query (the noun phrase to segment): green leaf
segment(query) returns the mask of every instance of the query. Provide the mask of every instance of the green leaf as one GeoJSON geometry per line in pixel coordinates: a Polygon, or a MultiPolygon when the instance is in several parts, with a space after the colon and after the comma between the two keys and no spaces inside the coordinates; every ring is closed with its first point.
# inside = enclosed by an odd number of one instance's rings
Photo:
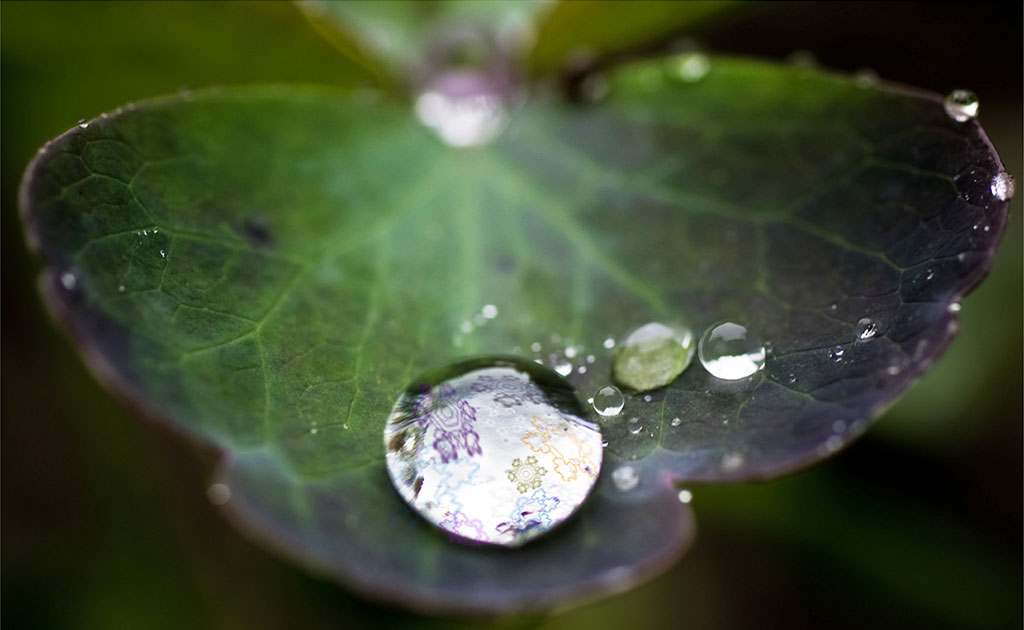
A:
{"type": "Polygon", "coordinates": [[[988,183],[1002,167],[977,123],[951,121],[937,96],[856,86],[852,79],[722,57],[698,82],[672,80],[676,65],[654,62],[625,68],[610,76],[608,100],[581,108],[542,95],[511,115],[510,127],[492,145],[459,151],[443,145],[400,104],[324,89],[279,87],[221,90],[134,105],[71,130],[46,147],[30,167],[21,196],[30,239],[46,260],[46,297],[103,380],[147,411],[224,449],[228,506],[240,525],[360,589],[423,608],[492,611],[550,606],[567,597],[620,588],[676,558],[693,532],[689,509],[675,499],[674,482],[772,476],[826,456],[850,440],[939,356],[954,333],[956,315],[947,308],[983,277],[1006,221],[1007,202],[993,198],[988,183]],[[603,423],[608,446],[599,485],[578,518],[520,551],[465,549],[416,520],[396,534],[403,510],[385,475],[381,430],[396,395],[413,376],[467,354],[577,350],[572,380],[584,397],[610,381],[612,354],[603,344],[649,321],[683,321],[697,331],[721,319],[743,322],[772,344],[764,371],[745,381],[717,382],[695,362],[675,382],[648,395],[629,395],[623,415],[603,423]],[[615,489],[610,473],[624,464],[640,471],[640,485],[626,493],[615,489]],[[871,317],[878,334],[858,341],[857,321],[871,317]],[[500,314],[480,327],[473,319],[489,303],[500,314]],[[643,431],[626,431],[628,417],[638,417],[643,431]]]}

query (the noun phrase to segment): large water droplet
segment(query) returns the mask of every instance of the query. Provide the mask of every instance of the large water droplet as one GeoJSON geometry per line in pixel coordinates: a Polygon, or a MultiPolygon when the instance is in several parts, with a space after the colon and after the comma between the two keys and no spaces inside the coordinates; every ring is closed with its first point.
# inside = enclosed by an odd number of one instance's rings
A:
{"type": "Polygon", "coordinates": [[[60,279],[60,283],[66,290],[70,291],[75,289],[78,283],[78,278],[76,272],[69,270],[61,274],[60,279]]]}
{"type": "Polygon", "coordinates": [[[948,94],[944,100],[944,106],[946,114],[958,122],[964,122],[976,117],[979,109],[979,101],[976,95],[969,90],[957,89],[948,94]]]}
{"type": "Polygon", "coordinates": [[[488,357],[469,360],[423,375],[401,394],[384,429],[384,441],[389,477],[403,499],[423,517],[455,537],[503,546],[518,546],[563,522],[583,503],[598,477],[602,459],[602,438],[597,426],[587,421],[570,384],[550,370],[532,362],[510,357],[488,357]]]}
{"type": "Polygon", "coordinates": [[[649,323],[635,330],[627,337],[613,362],[613,375],[619,383],[638,391],[646,391],[667,385],[682,373],[691,362],[693,339],[691,331],[685,328],[674,329],[660,323],[649,323]]]}
{"type": "Polygon", "coordinates": [[[865,317],[857,321],[855,328],[855,333],[858,339],[863,340],[867,340],[872,338],[878,333],[878,325],[870,318],[865,317]]]}
{"type": "Polygon", "coordinates": [[[1008,200],[1013,197],[1015,190],[1015,182],[1011,175],[1004,170],[993,177],[990,188],[993,195],[997,198],[1004,201],[1008,200]]]}
{"type": "Polygon", "coordinates": [[[737,380],[751,376],[763,368],[766,356],[764,344],[756,333],[739,324],[732,322],[723,322],[708,328],[700,341],[698,352],[701,363],[708,372],[718,378],[726,380],[737,380]]]}
{"type": "Polygon", "coordinates": [[[593,406],[596,412],[600,415],[606,417],[618,415],[622,410],[624,406],[624,397],[621,391],[617,388],[613,386],[607,386],[598,390],[593,397],[593,406]]]}
{"type": "Polygon", "coordinates": [[[505,128],[507,121],[504,103],[500,95],[484,90],[479,79],[470,74],[452,73],[442,77],[433,87],[416,97],[415,112],[420,122],[434,130],[446,144],[456,147],[469,147],[482,145],[491,141],[505,128]]]}

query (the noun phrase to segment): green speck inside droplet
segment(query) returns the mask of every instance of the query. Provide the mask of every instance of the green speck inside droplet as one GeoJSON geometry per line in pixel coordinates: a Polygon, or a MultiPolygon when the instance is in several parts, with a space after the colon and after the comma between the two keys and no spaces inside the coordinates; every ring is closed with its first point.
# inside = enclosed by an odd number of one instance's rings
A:
{"type": "Polygon", "coordinates": [[[637,391],[647,391],[668,385],[687,368],[693,358],[693,336],[691,331],[684,327],[670,327],[660,323],[651,322],[635,330],[626,338],[613,362],[613,376],[618,383],[637,391]]]}

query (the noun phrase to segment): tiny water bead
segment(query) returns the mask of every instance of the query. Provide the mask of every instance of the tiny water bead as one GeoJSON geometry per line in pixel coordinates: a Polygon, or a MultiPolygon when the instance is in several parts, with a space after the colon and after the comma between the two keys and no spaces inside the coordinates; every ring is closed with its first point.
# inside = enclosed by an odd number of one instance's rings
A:
{"type": "Polygon", "coordinates": [[[707,56],[698,52],[687,52],[670,59],[667,63],[667,72],[670,77],[686,83],[694,83],[699,81],[705,77],[710,69],[710,62],[707,56]]]}
{"type": "Polygon", "coordinates": [[[958,122],[965,122],[976,117],[979,109],[979,101],[976,95],[972,91],[961,89],[957,89],[948,94],[945,98],[943,103],[946,112],[949,117],[958,122]]]}
{"type": "Polygon", "coordinates": [[[602,439],[599,428],[587,420],[571,385],[552,370],[516,357],[483,357],[464,361],[429,373],[416,380],[400,396],[383,431],[388,474],[399,495],[420,515],[449,534],[455,540],[516,547],[562,523],[582,505],[597,479],[602,461],[602,439]]]}
{"type": "Polygon", "coordinates": [[[592,398],[592,404],[595,410],[600,416],[607,417],[618,415],[623,409],[625,400],[621,391],[617,388],[613,386],[606,386],[598,390],[592,398]]]}
{"type": "Polygon", "coordinates": [[[990,188],[993,195],[998,199],[1004,201],[1008,200],[1013,197],[1015,190],[1015,181],[1009,173],[1003,171],[994,176],[991,182],[990,188]]]}
{"type": "Polygon", "coordinates": [[[858,320],[855,327],[855,333],[858,339],[863,340],[867,340],[872,338],[878,333],[878,325],[871,319],[866,317],[858,320]]]}
{"type": "Polygon", "coordinates": [[[617,382],[637,391],[646,391],[662,387],[670,383],[686,369],[692,360],[693,352],[693,336],[689,329],[681,327],[677,329],[653,321],[638,328],[627,337],[613,362],[613,374],[617,382]]]}
{"type": "Polygon", "coordinates": [[[708,328],[699,343],[698,353],[701,363],[708,372],[717,378],[725,380],[736,380],[748,377],[763,369],[766,356],[764,344],[758,335],[744,326],[733,322],[722,322],[708,328]]]}
{"type": "Polygon", "coordinates": [[[635,467],[624,465],[615,469],[612,473],[612,480],[617,489],[623,492],[631,490],[639,484],[640,478],[639,472],[635,467]]]}

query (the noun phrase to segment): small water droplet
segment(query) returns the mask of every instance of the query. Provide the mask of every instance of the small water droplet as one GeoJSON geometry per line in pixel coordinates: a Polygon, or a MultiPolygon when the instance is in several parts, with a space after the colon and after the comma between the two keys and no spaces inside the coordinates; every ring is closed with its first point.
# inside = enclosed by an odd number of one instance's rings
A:
{"type": "Polygon", "coordinates": [[[609,337],[604,340],[603,345],[604,348],[609,349],[613,348],[615,345],[615,340],[611,337],[609,337]]]}
{"type": "Polygon", "coordinates": [[[872,338],[878,333],[878,325],[871,318],[865,317],[858,320],[855,327],[855,334],[858,339],[863,340],[867,340],[872,338]]]}
{"type": "Polygon", "coordinates": [[[670,77],[688,83],[694,83],[699,81],[707,75],[710,69],[710,62],[707,56],[698,52],[688,52],[672,58],[668,61],[667,70],[670,77]]]}
{"type": "Polygon", "coordinates": [[[126,289],[125,285],[121,284],[120,284],[117,289],[119,293],[124,293],[126,289]]]}
{"type": "Polygon", "coordinates": [[[948,312],[957,313],[961,311],[962,307],[961,302],[951,302],[947,308],[948,312]]]}
{"type": "Polygon", "coordinates": [[[388,474],[397,491],[414,511],[452,536],[475,542],[516,547],[562,523],[583,504],[599,475],[602,458],[602,438],[597,425],[586,421],[572,385],[554,372],[529,361],[500,357],[482,357],[462,362],[425,374],[402,392],[385,426],[383,437],[388,474]]]}
{"type": "Polygon", "coordinates": [[[634,435],[638,435],[643,429],[642,425],[636,422],[637,418],[633,418],[630,422],[632,422],[628,428],[629,433],[634,435]]]}
{"type": "Polygon", "coordinates": [[[88,127],[88,122],[85,121],[85,119],[80,119],[77,123],[77,127],[84,129],[88,127]]]}
{"type": "Polygon", "coordinates": [[[933,279],[935,274],[934,270],[929,268],[926,272],[926,276],[925,279],[927,280],[931,280],[933,279]]]}
{"type": "Polygon", "coordinates": [[[314,435],[318,433],[318,428],[316,427],[312,427],[309,431],[309,433],[314,435]]]}
{"type": "Polygon", "coordinates": [[[596,360],[595,356],[591,354],[592,355],[587,355],[586,360],[587,364],[593,364],[596,360]]]}
{"type": "Polygon", "coordinates": [[[681,419],[678,417],[674,417],[671,422],[671,426],[676,427],[680,426],[681,424],[681,419]]]}
{"type": "Polygon", "coordinates": [[[472,332],[474,327],[471,321],[465,320],[460,324],[460,331],[467,334],[472,332]]]}
{"type": "Polygon", "coordinates": [[[605,386],[598,390],[593,397],[593,407],[598,414],[604,417],[615,416],[619,414],[623,409],[625,400],[621,391],[617,388],[613,386],[605,386]]]}
{"type": "Polygon", "coordinates": [[[842,433],[846,428],[846,423],[841,420],[837,420],[833,422],[832,428],[834,432],[838,433],[842,433]]]}
{"type": "Polygon", "coordinates": [[[857,87],[864,89],[870,88],[877,84],[879,79],[878,75],[874,70],[867,68],[863,68],[856,71],[854,82],[857,87]]]}
{"type": "Polygon", "coordinates": [[[744,457],[741,453],[731,452],[723,455],[720,466],[723,471],[735,471],[742,467],[744,463],[744,457]]]}
{"type": "Polygon", "coordinates": [[[835,363],[841,362],[843,356],[845,352],[844,348],[840,346],[836,346],[830,353],[830,355],[835,363]]]}
{"type": "Polygon", "coordinates": [[[652,396],[648,394],[643,396],[643,398],[645,402],[651,402],[652,400],[652,396]]]}
{"type": "Polygon", "coordinates": [[[587,370],[586,366],[582,365],[578,367],[577,372],[579,374],[584,374],[588,371],[587,370]]]}
{"type": "Polygon", "coordinates": [[[565,357],[570,359],[575,357],[577,353],[577,349],[573,346],[569,346],[565,348],[564,353],[565,357]]]}
{"type": "Polygon", "coordinates": [[[77,275],[72,271],[69,270],[60,275],[60,283],[66,290],[70,291],[76,288],[78,281],[77,275]]]}
{"type": "Polygon", "coordinates": [[[498,314],[498,310],[496,306],[492,304],[486,304],[482,309],[481,313],[485,318],[490,319],[494,319],[498,314]]]}
{"type": "Polygon", "coordinates": [[[166,251],[162,249],[158,251],[160,252],[159,253],[160,257],[165,259],[166,257],[166,251]]]}
{"type": "Polygon", "coordinates": [[[957,89],[949,93],[944,100],[944,107],[948,116],[958,122],[965,122],[976,117],[979,109],[979,101],[976,95],[972,91],[961,89],[957,89]]]}
{"type": "Polygon", "coordinates": [[[562,376],[566,376],[572,372],[573,368],[572,364],[568,362],[563,362],[556,364],[554,368],[556,372],[562,376]]]}
{"type": "Polygon", "coordinates": [[[807,69],[817,68],[818,62],[815,56],[810,52],[806,50],[796,50],[790,54],[787,58],[788,63],[795,67],[807,69]]]}
{"type": "Polygon", "coordinates": [[[764,344],[756,333],[739,324],[732,322],[722,322],[708,328],[700,341],[698,351],[701,363],[708,372],[717,378],[725,380],[736,380],[748,377],[763,369],[766,356],[764,344]]]}
{"type": "Polygon", "coordinates": [[[899,366],[893,365],[886,368],[886,373],[891,376],[898,375],[901,371],[899,366]]]}
{"type": "Polygon", "coordinates": [[[688,490],[684,489],[679,491],[678,496],[679,501],[684,504],[688,504],[693,500],[692,492],[688,490]]]}
{"type": "Polygon", "coordinates": [[[347,423],[343,423],[342,426],[343,430],[349,430],[349,426],[347,423]]]}
{"type": "MultiPolygon", "coordinates": [[[[1015,190],[1015,181],[1009,173],[1002,171],[993,177],[990,188],[993,195],[1000,200],[1005,201],[1013,197],[1015,190]]],[[[986,226],[986,231],[989,229],[986,226]]]]}
{"type": "Polygon", "coordinates": [[[840,436],[832,435],[825,440],[824,447],[826,452],[832,453],[838,450],[843,445],[843,440],[840,436]]]}
{"type": "Polygon", "coordinates": [[[531,344],[531,351],[535,353],[539,353],[541,351],[542,347],[540,343],[539,342],[535,342],[531,344]]]}
{"type": "Polygon", "coordinates": [[[231,492],[229,486],[223,483],[214,483],[209,486],[207,490],[207,497],[210,502],[215,505],[224,505],[231,499],[231,492]]]}
{"type": "Polygon", "coordinates": [[[693,337],[689,329],[682,327],[675,329],[660,323],[652,322],[639,327],[628,336],[613,361],[613,373],[617,382],[638,391],[646,391],[664,386],[670,383],[686,369],[692,360],[693,337]]]}
{"type": "Polygon", "coordinates": [[[640,478],[639,472],[635,467],[624,465],[615,469],[612,474],[612,480],[617,489],[623,492],[631,490],[639,484],[640,478]]]}

